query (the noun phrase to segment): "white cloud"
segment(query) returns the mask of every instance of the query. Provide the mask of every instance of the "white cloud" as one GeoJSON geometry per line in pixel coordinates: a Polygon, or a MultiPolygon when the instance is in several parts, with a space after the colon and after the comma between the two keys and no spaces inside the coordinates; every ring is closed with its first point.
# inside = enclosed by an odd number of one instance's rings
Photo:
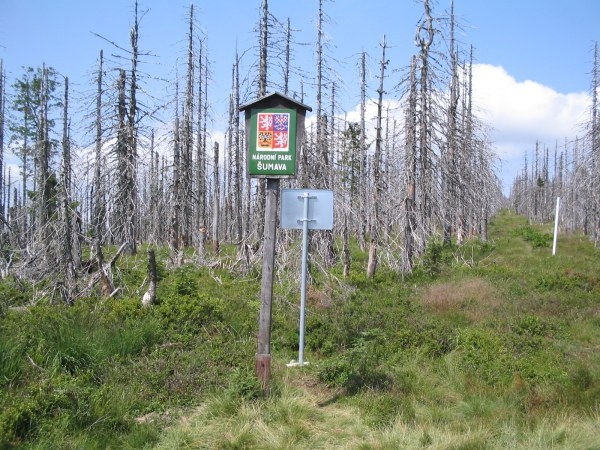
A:
{"type": "Polygon", "coordinates": [[[499,175],[503,181],[505,193],[521,168],[526,154],[530,156],[537,141],[544,147],[554,148],[556,142],[561,147],[566,139],[570,140],[581,133],[582,124],[587,120],[586,114],[589,107],[589,97],[586,92],[568,93],[560,93],[547,86],[531,80],[519,81],[509,74],[503,67],[477,63],[473,68],[473,90],[474,102],[483,121],[492,127],[491,136],[493,146],[502,163],[499,175]]]}
{"type": "Polygon", "coordinates": [[[584,92],[563,94],[534,81],[518,81],[499,66],[479,64],[474,66],[473,75],[474,100],[484,121],[493,127],[493,138],[499,152],[499,156],[505,158],[523,157],[524,151],[535,145],[536,140],[551,145],[557,140],[562,141],[566,138],[572,138],[577,134],[586,118],[586,112],[589,105],[589,96],[584,92]]]}

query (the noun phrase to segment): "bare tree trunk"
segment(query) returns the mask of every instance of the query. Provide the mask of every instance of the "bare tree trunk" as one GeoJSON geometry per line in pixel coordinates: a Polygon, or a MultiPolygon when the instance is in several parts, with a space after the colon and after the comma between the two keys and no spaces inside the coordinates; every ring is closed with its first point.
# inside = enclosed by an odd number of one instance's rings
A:
{"type": "Polygon", "coordinates": [[[233,176],[232,185],[233,189],[234,219],[234,233],[238,248],[238,254],[241,254],[247,248],[243,243],[243,211],[242,198],[243,158],[241,146],[242,136],[238,111],[240,106],[240,90],[239,67],[239,59],[236,52],[236,60],[234,65],[233,108],[233,122],[232,126],[233,142],[234,149],[233,154],[233,176]]]}
{"type": "MultiPolygon", "coordinates": [[[[206,228],[207,228],[206,219],[206,132],[202,132],[206,123],[205,118],[207,107],[206,102],[203,95],[206,95],[206,89],[203,83],[202,69],[203,65],[202,46],[198,60],[199,71],[197,111],[196,160],[196,195],[197,199],[196,226],[198,235],[197,242],[197,258],[199,263],[203,265],[205,258],[206,228]]],[[[205,70],[207,71],[208,67],[206,62],[205,70]]],[[[205,78],[207,81],[207,74],[205,78]]]]}
{"type": "Polygon", "coordinates": [[[92,222],[94,237],[102,246],[104,239],[104,229],[106,210],[105,212],[104,193],[104,185],[102,182],[102,168],[103,164],[102,151],[102,136],[103,132],[102,121],[102,101],[103,65],[103,52],[101,49],[99,58],[97,78],[97,84],[95,120],[95,160],[93,184],[94,195],[93,196],[93,215],[92,222]]]}
{"type": "Polygon", "coordinates": [[[171,263],[176,267],[183,265],[183,252],[181,238],[181,215],[183,196],[181,184],[181,176],[180,172],[182,164],[181,159],[179,111],[178,91],[177,84],[176,89],[175,114],[174,129],[173,156],[173,176],[172,201],[170,241],[171,253],[171,263]]]}
{"type": "Polygon", "coordinates": [[[317,182],[319,187],[328,188],[329,180],[330,163],[326,137],[326,118],[323,114],[322,93],[324,82],[323,83],[324,45],[323,41],[324,33],[324,19],[323,0],[319,0],[319,4],[317,28],[317,41],[316,56],[317,62],[316,111],[316,139],[317,153],[320,163],[321,173],[317,174],[317,182]]]}
{"type": "Polygon", "coordinates": [[[143,307],[148,307],[152,305],[156,302],[157,273],[156,265],[155,252],[153,249],[148,249],[147,253],[148,261],[148,267],[149,285],[148,289],[142,298],[141,302],[143,307]]]}
{"type": "Polygon", "coordinates": [[[461,156],[456,148],[458,131],[457,119],[459,95],[458,57],[454,37],[454,5],[452,1],[449,48],[451,55],[451,74],[449,102],[447,112],[447,118],[446,143],[442,160],[441,174],[442,178],[442,195],[444,212],[443,213],[444,242],[447,246],[451,243],[452,231],[454,227],[457,231],[457,240],[460,245],[463,236],[461,222],[462,199],[460,193],[460,183],[458,179],[461,171],[465,174],[466,168],[460,166],[458,160],[461,156]]]}
{"type": "Polygon", "coordinates": [[[291,53],[291,27],[290,20],[288,17],[287,22],[285,45],[285,54],[284,77],[284,94],[288,96],[289,90],[290,65],[291,53]]]}
{"type": "Polygon", "coordinates": [[[182,133],[181,146],[181,168],[180,172],[181,182],[181,206],[182,210],[181,221],[181,226],[182,246],[187,248],[191,243],[192,213],[192,207],[191,203],[193,199],[192,190],[192,162],[194,107],[194,75],[195,77],[194,62],[193,29],[194,19],[194,5],[190,4],[188,39],[188,49],[187,53],[188,59],[186,78],[186,85],[182,133]]]}
{"type": "Polygon", "coordinates": [[[125,92],[126,74],[124,70],[120,68],[117,83],[117,130],[116,147],[117,169],[117,190],[115,196],[115,207],[113,231],[114,238],[121,243],[128,242],[129,236],[126,228],[129,218],[127,214],[128,210],[130,180],[128,176],[129,172],[128,146],[125,119],[126,121],[126,96],[125,92]]]}
{"type": "MultiPolygon", "coordinates": [[[[258,93],[259,98],[265,96],[267,92],[267,87],[268,37],[268,19],[269,15],[268,8],[268,0],[262,0],[262,15],[260,25],[260,49],[259,70],[258,93]]],[[[262,241],[262,237],[264,232],[264,227],[263,218],[265,214],[266,182],[264,179],[256,179],[257,190],[256,201],[256,214],[254,215],[255,229],[255,237],[257,241],[262,241]]]]}
{"type": "Polygon", "coordinates": [[[152,129],[150,139],[150,157],[149,192],[148,211],[149,227],[147,239],[150,242],[156,245],[160,236],[159,227],[159,201],[160,203],[158,187],[158,152],[155,151],[155,135],[152,129]]]}
{"type": "Polygon", "coordinates": [[[343,275],[345,279],[350,275],[351,258],[349,240],[349,232],[347,220],[345,216],[343,224],[343,232],[342,230],[343,238],[343,248],[342,252],[343,256],[343,275]]]}
{"type": "Polygon", "coordinates": [[[406,272],[412,272],[413,260],[415,253],[416,211],[416,190],[417,168],[417,110],[416,61],[416,57],[413,57],[411,67],[408,105],[406,112],[405,150],[406,154],[404,167],[406,175],[407,194],[405,200],[405,218],[404,241],[405,241],[403,263],[403,270],[406,272]]]}
{"type": "Polygon", "coordinates": [[[590,154],[591,164],[590,191],[592,195],[590,201],[592,205],[591,211],[592,215],[589,221],[593,223],[592,237],[597,248],[600,244],[600,184],[599,180],[600,176],[600,123],[598,110],[599,108],[598,91],[600,87],[599,60],[599,53],[598,44],[596,41],[594,49],[594,59],[592,73],[591,98],[592,96],[590,127],[591,155],[590,154]]]}
{"type": "Polygon", "coordinates": [[[134,24],[130,33],[131,49],[131,66],[130,77],[128,119],[126,129],[126,142],[125,173],[122,175],[125,189],[124,198],[125,217],[123,241],[130,243],[126,251],[133,256],[137,250],[138,215],[137,206],[137,185],[136,181],[137,165],[138,115],[138,109],[136,96],[138,88],[137,81],[138,49],[139,28],[138,5],[137,0],[135,2],[135,13],[134,24]]]}
{"type": "Polygon", "coordinates": [[[219,253],[220,247],[219,235],[220,215],[220,196],[219,173],[219,144],[215,141],[214,146],[213,162],[214,160],[213,177],[213,214],[212,231],[213,251],[216,256],[219,253]]]}
{"type": "Polygon", "coordinates": [[[37,184],[38,190],[37,194],[36,217],[37,227],[36,239],[43,256],[45,268],[51,268],[56,257],[52,253],[50,222],[51,213],[50,208],[52,198],[55,192],[55,177],[51,176],[50,165],[50,154],[51,150],[49,118],[50,85],[49,72],[47,67],[43,66],[39,93],[40,99],[38,122],[37,147],[36,157],[37,177],[37,184]]]}
{"type": "Polygon", "coordinates": [[[429,0],[424,0],[425,17],[424,24],[420,25],[416,38],[419,44],[420,50],[420,77],[419,88],[420,86],[419,99],[420,110],[419,119],[419,142],[418,146],[419,152],[419,162],[421,175],[420,179],[421,191],[421,207],[422,215],[427,232],[429,233],[433,216],[432,201],[434,183],[432,161],[433,163],[433,157],[431,145],[431,138],[433,131],[431,128],[431,96],[429,78],[429,68],[430,48],[433,42],[434,36],[434,29],[429,0]]]}
{"type": "Polygon", "coordinates": [[[232,67],[232,91],[230,95],[229,108],[228,128],[225,161],[224,160],[223,200],[224,208],[223,227],[224,237],[226,241],[231,241],[236,227],[236,220],[234,212],[235,208],[234,201],[234,184],[233,180],[235,173],[236,158],[234,144],[236,139],[234,136],[234,117],[239,118],[239,111],[234,108],[235,67],[232,67]]]}
{"type": "Polygon", "coordinates": [[[262,14],[260,26],[260,47],[259,70],[259,85],[258,92],[259,98],[267,94],[267,64],[268,34],[268,19],[269,15],[268,8],[268,0],[262,0],[262,14]]]}
{"type": "Polygon", "coordinates": [[[381,220],[380,216],[382,183],[381,176],[382,129],[382,111],[384,88],[385,69],[388,63],[385,56],[387,44],[384,35],[382,43],[382,58],[380,64],[380,72],[378,94],[376,125],[376,142],[373,160],[373,195],[371,237],[367,275],[368,279],[374,277],[377,265],[377,252],[378,236],[381,226],[381,220]]]}
{"type": "Polygon", "coordinates": [[[72,224],[70,200],[71,190],[71,161],[70,142],[68,121],[69,79],[65,78],[63,113],[62,162],[62,182],[60,186],[62,224],[61,248],[62,252],[61,259],[61,265],[63,270],[64,284],[63,300],[68,304],[72,304],[75,296],[75,280],[76,274],[73,255],[72,224]]]}
{"type": "Polygon", "coordinates": [[[362,51],[361,60],[361,90],[360,113],[360,125],[361,133],[360,138],[359,171],[359,181],[360,185],[359,194],[359,210],[358,219],[359,223],[358,236],[359,247],[364,251],[366,248],[365,234],[366,236],[366,227],[367,209],[365,204],[367,197],[367,155],[366,132],[366,54],[362,51]]]}
{"type": "Polygon", "coordinates": [[[6,87],[5,89],[6,78],[3,66],[3,60],[0,58],[0,217],[3,222],[0,226],[0,230],[4,228],[4,222],[6,217],[5,204],[4,168],[4,143],[5,121],[5,117],[6,87]]]}

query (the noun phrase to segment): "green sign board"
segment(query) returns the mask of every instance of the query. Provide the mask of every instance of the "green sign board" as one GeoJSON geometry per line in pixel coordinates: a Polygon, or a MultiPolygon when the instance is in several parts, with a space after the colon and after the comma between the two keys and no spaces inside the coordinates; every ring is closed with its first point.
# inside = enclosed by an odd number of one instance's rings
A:
{"type": "Polygon", "coordinates": [[[296,170],[296,149],[297,113],[296,109],[280,108],[264,108],[262,109],[252,109],[250,116],[250,132],[248,146],[248,174],[252,177],[294,177],[296,170]]]}

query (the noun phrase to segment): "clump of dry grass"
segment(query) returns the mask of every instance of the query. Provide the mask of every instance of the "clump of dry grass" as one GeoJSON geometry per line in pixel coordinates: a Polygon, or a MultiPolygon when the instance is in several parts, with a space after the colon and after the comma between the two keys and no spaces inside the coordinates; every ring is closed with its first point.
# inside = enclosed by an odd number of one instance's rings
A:
{"type": "Polygon", "coordinates": [[[472,398],[459,403],[454,407],[432,409],[430,405],[421,403],[415,399],[417,414],[414,420],[406,421],[400,415],[386,427],[371,427],[360,410],[343,402],[332,402],[323,407],[310,389],[297,388],[287,385],[280,396],[257,402],[242,401],[231,404],[231,399],[216,396],[206,404],[183,417],[180,422],[167,430],[153,449],[211,449],[302,450],[306,449],[341,450],[417,448],[443,449],[464,448],[535,450],[585,448],[596,449],[598,414],[582,417],[566,414],[549,415],[533,421],[523,419],[506,411],[507,404],[497,399],[472,398]]]}
{"type": "Polygon", "coordinates": [[[464,313],[472,322],[480,322],[490,317],[498,308],[502,302],[493,285],[487,281],[481,278],[469,278],[456,281],[442,282],[431,285],[424,289],[421,294],[422,303],[427,310],[435,314],[445,315],[456,313],[464,313]]]}

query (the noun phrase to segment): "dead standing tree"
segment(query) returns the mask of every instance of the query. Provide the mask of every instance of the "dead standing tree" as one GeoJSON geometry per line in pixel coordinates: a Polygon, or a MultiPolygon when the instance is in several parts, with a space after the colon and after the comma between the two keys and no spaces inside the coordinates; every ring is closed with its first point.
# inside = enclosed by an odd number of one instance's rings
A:
{"type": "Polygon", "coordinates": [[[590,90],[591,94],[590,117],[588,125],[589,135],[588,139],[590,147],[589,156],[591,171],[590,183],[591,201],[592,206],[591,211],[591,217],[589,221],[592,225],[591,236],[597,247],[600,245],[600,166],[600,121],[598,91],[600,87],[600,79],[599,68],[600,64],[599,57],[598,43],[596,42],[594,48],[594,55],[592,73],[592,78],[590,90]]]}
{"type": "Polygon", "coordinates": [[[404,165],[407,195],[405,199],[405,223],[404,227],[405,243],[402,266],[404,270],[411,271],[414,257],[422,252],[427,241],[436,231],[436,226],[440,221],[438,204],[439,200],[438,184],[439,180],[439,168],[435,144],[439,136],[436,136],[436,126],[440,126],[438,117],[440,106],[436,97],[435,71],[432,65],[434,59],[432,55],[436,31],[429,0],[423,0],[424,13],[423,19],[419,22],[415,35],[415,44],[420,51],[413,59],[410,70],[405,131],[405,161],[404,165]]]}
{"type": "Polygon", "coordinates": [[[414,257],[421,253],[425,242],[432,232],[433,196],[435,187],[433,136],[434,130],[432,104],[433,89],[430,71],[430,53],[435,33],[429,0],[423,0],[424,10],[424,19],[419,23],[415,36],[415,43],[419,49],[419,54],[413,58],[410,70],[408,93],[408,103],[406,111],[405,148],[406,194],[405,203],[405,247],[402,266],[404,270],[411,271],[414,257]]]}
{"type": "Polygon", "coordinates": [[[193,191],[193,179],[192,175],[193,167],[192,160],[193,152],[194,112],[194,100],[195,70],[194,61],[195,57],[194,46],[194,5],[191,3],[190,7],[188,25],[188,37],[186,77],[183,111],[183,121],[180,133],[181,162],[180,166],[181,214],[181,243],[184,248],[191,245],[193,211],[192,202],[194,198],[193,191]]]}
{"type": "Polygon", "coordinates": [[[102,152],[103,140],[103,125],[102,112],[103,104],[102,100],[103,86],[103,51],[101,50],[99,56],[97,75],[96,107],[95,112],[95,121],[94,125],[95,133],[95,156],[94,165],[92,206],[91,211],[92,216],[91,218],[94,240],[103,245],[105,238],[105,219],[106,215],[105,194],[105,183],[103,183],[103,172],[102,170],[104,159],[102,152]]]}
{"type": "Polygon", "coordinates": [[[141,117],[148,114],[141,114],[137,99],[137,94],[140,88],[138,80],[138,68],[140,56],[139,45],[139,32],[140,18],[138,12],[138,4],[136,0],[134,6],[134,23],[130,33],[130,42],[131,48],[127,50],[101,36],[97,36],[107,41],[117,49],[129,55],[131,65],[128,78],[125,69],[119,68],[116,86],[117,90],[116,127],[116,141],[112,153],[115,165],[114,174],[116,189],[113,195],[114,203],[112,214],[110,218],[112,241],[127,245],[126,253],[135,254],[137,249],[137,240],[139,232],[139,203],[137,187],[138,141],[141,117]]]}
{"type": "Polygon", "coordinates": [[[130,34],[131,52],[131,67],[130,74],[128,118],[126,132],[126,143],[124,147],[126,154],[122,155],[120,160],[121,166],[124,170],[120,178],[123,195],[119,204],[120,209],[126,222],[123,228],[122,242],[129,242],[128,253],[135,254],[137,250],[138,218],[137,178],[138,140],[138,107],[137,103],[139,50],[139,28],[138,5],[136,0],[134,23],[130,34]]]}
{"type": "Polygon", "coordinates": [[[205,263],[205,245],[207,232],[206,217],[206,194],[207,190],[206,169],[206,152],[207,130],[208,100],[207,92],[208,80],[208,58],[205,54],[202,42],[200,42],[198,56],[198,85],[197,108],[196,144],[195,172],[195,196],[197,200],[195,212],[195,227],[197,234],[196,245],[197,259],[200,264],[205,263]]]}
{"type": "Polygon", "coordinates": [[[80,261],[80,250],[78,245],[78,237],[73,226],[74,221],[71,206],[71,145],[69,133],[68,103],[69,99],[69,85],[68,78],[65,78],[64,85],[63,122],[62,153],[61,176],[58,195],[60,200],[61,232],[59,235],[61,238],[60,249],[62,250],[60,259],[64,280],[63,300],[68,304],[72,304],[76,293],[76,261],[80,261]]]}
{"type": "Polygon", "coordinates": [[[416,239],[417,223],[416,200],[417,164],[417,97],[416,74],[416,57],[413,57],[410,69],[409,88],[407,105],[405,109],[405,138],[404,147],[405,151],[404,166],[405,172],[406,194],[404,202],[404,210],[405,214],[404,223],[404,251],[402,261],[402,268],[404,272],[412,272],[413,265],[413,261],[416,251],[416,239]]]}
{"type": "Polygon", "coordinates": [[[365,238],[367,225],[367,208],[366,204],[367,198],[367,154],[368,148],[366,138],[366,93],[367,89],[366,78],[366,53],[363,51],[361,55],[360,72],[361,83],[360,108],[360,137],[359,160],[359,185],[360,187],[358,195],[358,216],[359,226],[357,232],[359,245],[362,250],[365,250],[366,246],[365,238]]]}
{"type": "Polygon", "coordinates": [[[375,126],[375,151],[372,164],[373,174],[373,204],[371,226],[371,244],[369,250],[369,261],[367,265],[367,277],[374,278],[377,265],[377,244],[382,225],[381,218],[381,195],[383,190],[381,168],[382,136],[383,94],[383,82],[385,75],[385,69],[389,62],[385,57],[385,51],[387,47],[384,34],[381,46],[381,57],[379,77],[379,87],[377,90],[377,122],[375,126]]]}
{"type": "Polygon", "coordinates": [[[446,115],[445,144],[442,149],[441,165],[442,191],[442,204],[444,208],[443,238],[446,245],[450,244],[452,229],[456,230],[458,243],[462,242],[464,235],[463,227],[464,223],[463,214],[464,216],[461,193],[461,174],[465,170],[460,161],[462,154],[458,151],[459,133],[458,129],[459,97],[458,51],[456,47],[454,36],[454,6],[452,2],[449,45],[450,59],[450,79],[448,101],[446,115]]]}
{"type": "MultiPolygon", "coordinates": [[[[4,156],[5,117],[6,89],[5,85],[6,81],[6,78],[3,66],[3,60],[0,58],[0,223],[0,230],[3,230],[6,224],[5,199],[4,172],[4,156]]],[[[0,242],[0,246],[4,243],[0,242]]]]}
{"type": "MultiPolygon", "coordinates": [[[[314,181],[317,187],[323,189],[333,189],[332,183],[333,175],[333,151],[329,147],[327,116],[323,111],[323,90],[328,77],[326,75],[327,67],[325,55],[326,44],[324,27],[326,20],[326,14],[324,8],[324,0],[319,0],[317,23],[316,64],[317,69],[316,78],[316,143],[315,141],[316,164],[310,165],[314,169],[314,181]]],[[[321,252],[326,265],[333,264],[335,256],[334,247],[334,239],[332,230],[325,230],[322,234],[322,236],[317,245],[323,249],[321,252]]],[[[332,100],[332,112],[336,109],[332,100]]],[[[335,91],[332,87],[332,97],[335,91]]],[[[334,120],[332,115],[330,121],[334,120]]]]}
{"type": "Polygon", "coordinates": [[[176,83],[175,106],[175,114],[173,136],[173,170],[171,192],[170,238],[169,243],[171,255],[169,260],[173,266],[177,267],[183,265],[183,251],[180,238],[181,234],[181,218],[183,195],[181,184],[181,158],[180,135],[179,107],[178,94],[178,83],[176,83]]]}
{"type": "MultiPolygon", "coordinates": [[[[259,70],[257,99],[267,95],[268,71],[268,48],[269,26],[269,19],[268,0],[262,0],[261,9],[261,16],[259,28],[259,70]]],[[[257,179],[256,213],[254,216],[254,235],[258,241],[263,235],[264,226],[263,221],[265,210],[266,186],[266,181],[262,179],[257,179]]]]}
{"type": "Polygon", "coordinates": [[[387,43],[384,35],[381,45],[382,49],[382,58],[380,62],[380,71],[377,108],[375,149],[372,162],[373,178],[372,203],[371,238],[369,253],[369,258],[367,268],[367,278],[373,278],[375,274],[377,265],[377,248],[379,235],[382,225],[380,208],[382,200],[381,196],[383,189],[382,183],[383,183],[381,170],[382,158],[382,124],[384,85],[385,70],[389,62],[386,58],[386,53],[387,43]]]}

